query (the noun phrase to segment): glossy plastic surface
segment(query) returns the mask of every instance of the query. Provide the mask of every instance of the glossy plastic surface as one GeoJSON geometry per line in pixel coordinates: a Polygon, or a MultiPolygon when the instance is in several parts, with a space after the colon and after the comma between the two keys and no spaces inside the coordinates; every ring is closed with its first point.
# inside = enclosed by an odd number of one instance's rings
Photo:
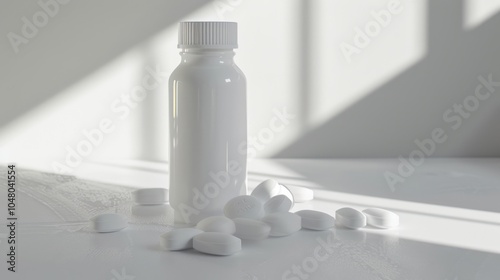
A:
{"type": "Polygon", "coordinates": [[[234,52],[230,50],[190,50],[181,51],[182,61],[171,75],[169,83],[170,120],[170,202],[175,211],[175,218],[178,223],[193,224],[208,216],[221,215],[224,205],[233,197],[246,193],[246,152],[243,148],[247,139],[246,100],[246,85],[245,76],[233,61],[234,52]]]}

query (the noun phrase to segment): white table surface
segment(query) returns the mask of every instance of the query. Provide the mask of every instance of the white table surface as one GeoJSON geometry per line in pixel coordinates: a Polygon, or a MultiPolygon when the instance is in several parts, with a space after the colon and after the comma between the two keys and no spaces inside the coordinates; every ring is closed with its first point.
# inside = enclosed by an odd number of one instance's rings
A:
{"type": "MultiPolygon", "coordinates": [[[[5,260],[7,246],[5,225],[0,231],[1,260],[0,279],[104,279],[108,280],[191,279],[245,279],[250,280],[273,279],[436,279],[447,280],[470,279],[500,279],[500,158],[485,159],[428,159],[402,184],[391,190],[384,178],[384,171],[394,171],[399,163],[398,159],[312,160],[249,160],[248,186],[250,190],[263,179],[274,178],[284,184],[309,187],[315,191],[315,201],[296,204],[292,210],[315,209],[333,214],[336,209],[347,206],[362,209],[368,207],[380,207],[392,210],[401,216],[400,228],[389,230],[366,228],[355,231],[336,228],[320,232],[303,230],[291,236],[280,238],[270,238],[260,242],[243,242],[243,251],[233,256],[221,257],[206,255],[190,250],[179,252],[162,251],[159,246],[159,236],[171,229],[171,212],[167,206],[148,208],[134,206],[130,201],[130,191],[144,187],[168,187],[168,164],[133,162],[117,162],[85,164],[76,170],[77,178],[56,176],[35,171],[19,169],[18,196],[18,244],[16,273],[8,272],[5,260]],[[128,216],[131,222],[128,228],[119,232],[103,234],[93,233],[85,223],[68,224],[68,222],[86,221],[91,216],[106,212],[117,212],[128,216]],[[327,255],[320,261],[314,253],[318,250],[327,255]],[[317,248],[328,242],[330,252],[317,248]],[[294,275],[292,271],[302,271],[294,275]]],[[[6,187],[0,189],[0,222],[6,222],[6,187]]],[[[0,179],[5,187],[6,170],[4,165],[0,170],[0,179]]]]}

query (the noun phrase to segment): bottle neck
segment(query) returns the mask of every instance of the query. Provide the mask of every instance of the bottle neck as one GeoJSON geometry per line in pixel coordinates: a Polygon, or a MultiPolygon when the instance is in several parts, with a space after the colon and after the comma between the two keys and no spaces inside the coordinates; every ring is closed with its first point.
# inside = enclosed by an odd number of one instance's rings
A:
{"type": "Polygon", "coordinates": [[[235,53],[233,49],[212,49],[190,48],[183,48],[180,53],[181,57],[181,63],[188,63],[197,62],[206,63],[229,64],[233,64],[235,60],[233,60],[235,53]]]}

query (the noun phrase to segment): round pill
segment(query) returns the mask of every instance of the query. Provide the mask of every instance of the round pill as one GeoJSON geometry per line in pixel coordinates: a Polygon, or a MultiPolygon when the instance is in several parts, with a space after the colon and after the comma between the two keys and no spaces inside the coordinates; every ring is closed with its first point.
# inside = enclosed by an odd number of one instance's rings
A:
{"type": "Polygon", "coordinates": [[[143,205],[148,205],[163,204],[167,202],[168,202],[168,189],[164,188],[145,188],[143,189],[139,189],[132,192],[132,196],[135,203],[143,205]]]}
{"type": "Polygon", "coordinates": [[[300,203],[310,201],[314,199],[314,194],[313,190],[304,187],[287,185],[286,187],[287,187],[292,194],[295,202],[300,203]]]}
{"type": "Polygon", "coordinates": [[[257,198],[263,202],[261,203],[264,203],[268,201],[271,197],[278,195],[281,189],[281,187],[276,180],[270,179],[269,179],[262,182],[258,185],[255,188],[251,193],[251,195],[257,198]]]}
{"type": "Polygon", "coordinates": [[[263,206],[260,200],[253,196],[245,195],[235,197],[229,201],[227,203],[224,208],[224,212],[225,216],[231,219],[238,218],[243,218],[260,219],[264,214],[263,206]]]}
{"type": "Polygon", "coordinates": [[[335,226],[335,218],[328,214],[323,212],[312,210],[301,210],[294,213],[301,217],[302,224],[302,228],[314,230],[326,230],[335,226]]]}
{"type": "Polygon", "coordinates": [[[336,219],[336,223],[341,226],[352,229],[357,229],[366,226],[366,218],[364,214],[357,210],[352,208],[347,207],[336,210],[336,214],[335,219],[336,219]]]}
{"type": "Polygon", "coordinates": [[[113,213],[109,213],[105,214],[101,214],[93,217],[89,220],[92,222],[93,229],[97,232],[103,233],[119,231],[127,227],[128,223],[125,217],[121,215],[113,213]]]}
{"type": "Polygon", "coordinates": [[[271,226],[270,236],[274,236],[276,237],[289,235],[298,231],[301,229],[301,217],[293,213],[287,212],[278,212],[267,215],[261,220],[271,226]]]}
{"type": "Polygon", "coordinates": [[[269,214],[277,212],[288,212],[292,207],[292,202],[287,196],[283,195],[278,195],[269,199],[264,205],[264,213],[269,214]]]}
{"type": "Polygon", "coordinates": [[[240,239],[257,240],[261,240],[266,239],[269,235],[271,228],[270,226],[262,221],[244,218],[237,218],[233,220],[235,224],[236,228],[234,235],[240,239]]]}
{"type": "Polygon", "coordinates": [[[223,233],[232,234],[235,232],[235,223],[230,219],[224,216],[212,216],[204,219],[198,222],[196,226],[196,228],[206,232],[219,232],[223,233]]]}
{"type": "Polygon", "coordinates": [[[184,228],[180,229],[176,229],[169,232],[165,233],[160,236],[160,244],[164,249],[171,250],[180,250],[189,249],[193,247],[193,237],[199,234],[203,233],[203,231],[195,228],[184,228]]]}
{"type": "Polygon", "coordinates": [[[376,227],[385,229],[390,228],[397,227],[399,224],[399,216],[392,212],[384,209],[378,208],[369,208],[362,211],[365,216],[366,216],[367,224],[376,227]]]}
{"type": "Polygon", "coordinates": [[[216,232],[207,232],[196,235],[193,239],[193,248],[198,251],[201,252],[214,255],[231,255],[240,251],[241,251],[241,239],[229,234],[216,232]]]}

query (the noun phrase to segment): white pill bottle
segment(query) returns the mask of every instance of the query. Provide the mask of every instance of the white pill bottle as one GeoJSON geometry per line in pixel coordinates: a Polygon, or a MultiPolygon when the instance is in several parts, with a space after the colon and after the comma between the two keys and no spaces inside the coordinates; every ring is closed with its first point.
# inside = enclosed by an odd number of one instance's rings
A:
{"type": "Polygon", "coordinates": [[[236,196],[246,194],[247,162],[246,142],[247,138],[246,79],[243,73],[234,62],[234,50],[237,46],[237,22],[180,22],[178,48],[182,49],[180,65],[172,72],[169,82],[170,168],[169,202],[174,210],[175,223],[180,224],[193,224],[206,217],[216,215],[223,215],[223,208],[227,201],[236,196]]]}

